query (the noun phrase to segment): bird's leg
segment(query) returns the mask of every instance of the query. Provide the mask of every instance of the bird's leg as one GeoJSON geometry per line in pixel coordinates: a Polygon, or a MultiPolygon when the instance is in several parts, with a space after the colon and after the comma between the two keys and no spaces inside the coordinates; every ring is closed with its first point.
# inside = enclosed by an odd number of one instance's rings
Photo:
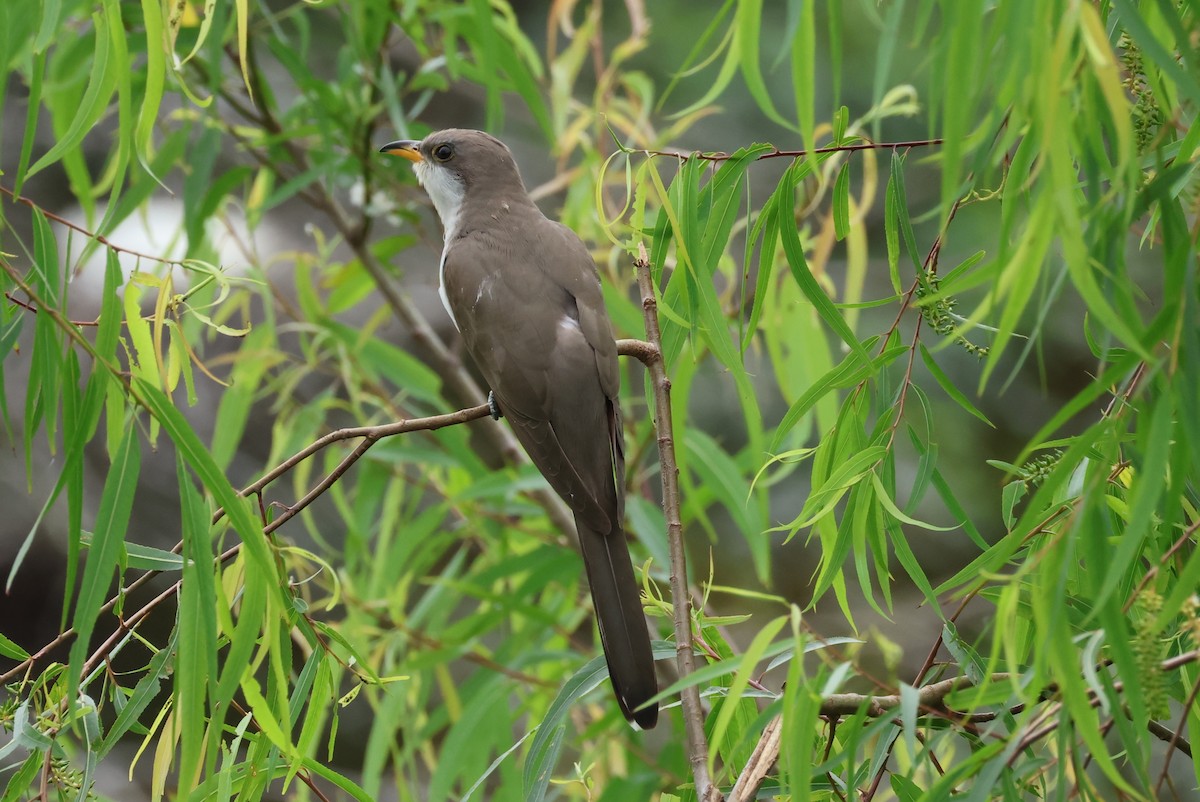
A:
{"type": "Polygon", "coordinates": [[[489,391],[487,403],[491,416],[495,420],[499,420],[503,415],[500,409],[497,401],[495,397],[494,391],[489,391]]]}

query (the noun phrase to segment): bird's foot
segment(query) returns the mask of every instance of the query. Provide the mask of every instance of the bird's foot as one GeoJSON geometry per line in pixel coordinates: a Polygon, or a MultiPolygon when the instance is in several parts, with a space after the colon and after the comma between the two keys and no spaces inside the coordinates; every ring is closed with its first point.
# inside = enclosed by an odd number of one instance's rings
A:
{"type": "Polygon", "coordinates": [[[494,420],[498,420],[503,416],[495,396],[494,391],[489,391],[487,403],[491,416],[494,420]]]}

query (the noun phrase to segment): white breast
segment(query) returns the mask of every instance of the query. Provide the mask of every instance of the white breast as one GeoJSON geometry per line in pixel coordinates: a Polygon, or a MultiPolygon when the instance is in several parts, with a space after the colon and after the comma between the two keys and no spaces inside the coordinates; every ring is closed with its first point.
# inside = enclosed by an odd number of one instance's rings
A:
{"type": "Polygon", "coordinates": [[[448,243],[443,250],[439,266],[439,296],[447,313],[457,329],[461,330],[458,324],[448,299],[445,286],[445,271],[446,255],[448,248],[448,243]]]}
{"type": "Polygon", "coordinates": [[[457,234],[465,193],[465,186],[456,174],[446,168],[426,162],[417,162],[412,166],[419,182],[425,189],[432,201],[444,228],[444,245],[439,267],[439,295],[447,312],[455,326],[459,327],[449,303],[445,287],[445,263],[449,244],[457,234]]]}

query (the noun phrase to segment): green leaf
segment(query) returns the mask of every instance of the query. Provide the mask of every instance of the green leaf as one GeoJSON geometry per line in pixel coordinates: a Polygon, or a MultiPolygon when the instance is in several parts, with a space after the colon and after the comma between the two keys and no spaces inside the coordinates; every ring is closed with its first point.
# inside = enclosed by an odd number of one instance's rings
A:
{"type": "Polygon", "coordinates": [[[790,71],[799,130],[805,149],[816,148],[815,127],[816,49],[815,4],[810,2],[801,2],[796,17],[796,23],[790,42],[790,71]]]}
{"type": "Polygon", "coordinates": [[[92,547],[89,552],[78,594],[73,621],[76,637],[70,652],[67,699],[74,700],[78,689],[84,663],[89,653],[90,638],[123,551],[125,534],[130,517],[141,464],[141,454],[136,425],[128,425],[124,437],[108,471],[97,514],[92,547]]]}
{"type": "MultiPolygon", "coordinates": [[[[904,177],[904,170],[905,158],[896,150],[892,151],[888,186],[891,190],[894,197],[892,208],[895,218],[914,269],[920,271],[922,263],[917,250],[916,241],[909,210],[904,177]]],[[[901,292],[898,277],[894,282],[894,291],[901,292]]]]}
{"type": "MultiPolygon", "coordinates": [[[[29,87],[26,102],[26,121],[19,159],[13,189],[14,196],[19,197],[22,192],[29,162],[36,139],[37,126],[42,110],[43,77],[45,72],[47,55],[43,48],[38,53],[33,60],[32,74],[28,81],[29,87]]],[[[0,27],[4,20],[0,17],[0,27]]],[[[44,24],[47,17],[43,17],[44,24]]],[[[22,17],[28,16],[21,13],[22,17]]]]}
{"type": "Polygon", "coordinates": [[[250,411],[260,386],[271,365],[259,356],[260,352],[266,349],[271,333],[266,327],[259,327],[254,329],[244,340],[230,377],[230,387],[222,394],[214,427],[211,455],[216,465],[223,469],[229,466],[242,442],[250,411]]]}
{"type": "Polygon", "coordinates": [[[1121,24],[1136,43],[1154,62],[1174,87],[1185,94],[1195,104],[1200,104],[1200,83],[1196,79],[1194,72],[1183,69],[1177,55],[1166,50],[1147,24],[1146,18],[1130,0],[1113,0],[1113,5],[1121,24]]]}
{"type": "Polygon", "coordinates": [[[919,344],[920,352],[924,363],[931,374],[945,393],[963,409],[989,426],[995,428],[988,418],[971,403],[966,397],[951,381],[941,369],[927,349],[923,344],[919,344]]]}
{"type": "Polygon", "coordinates": [[[124,290],[124,305],[126,329],[133,351],[130,361],[133,375],[157,387],[162,387],[162,381],[159,369],[160,357],[154,346],[154,341],[150,326],[142,314],[140,302],[144,291],[143,285],[131,280],[124,290]]]}
{"type": "MultiPolygon", "coordinates": [[[[560,754],[566,725],[566,718],[574,704],[603,683],[609,677],[605,658],[601,655],[590,661],[568,678],[548,709],[539,726],[537,734],[526,757],[523,775],[524,799],[528,802],[539,802],[544,799],[560,754]]],[[[675,656],[674,645],[659,641],[653,644],[653,655],[655,660],[669,659],[675,656]]]]}
{"type": "Polygon", "coordinates": [[[566,716],[572,706],[580,699],[602,684],[609,677],[605,659],[602,654],[590,661],[568,678],[550,706],[538,727],[537,734],[526,757],[524,772],[524,797],[529,802],[539,802],[544,798],[561,752],[566,725],[566,716]]]}
{"type": "Polygon", "coordinates": [[[273,707],[261,691],[259,681],[252,675],[242,676],[241,689],[255,717],[256,724],[267,737],[275,748],[291,759],[298,759],[288,733],[283,724],[276,716],[273,707]]]}
{"type": "MultiPolygon", "coordinates": [[[[678,120],[690,116],[715,101],[728,86],[739,68],[740,54],[736,43],[738,30],[737,20],[741,13],[741,7],[739,3],[734,22],[727,28],[724,38],[713,54],[713,59],[723,50],[727,53],[716,77],[709,83],[705,92],[701,97],[683,109],[670,115],[670,119],[678,120]]],[[[725,14],[727,9],[734,5],[734,0],[728,0],[710,27],[712,31],[718,19],[725,14]]],[[[666,94],[669,93],[674,83],[667,88],[666,94]]]]}
{"type": "Polygon", "coordinates": [[[1143,430],[1138,441],[1143,454],[1129,496],[1129,517],[1114,550],[1106,550],[1106,557],[1112,560],[1104,567],[1096,566],[1105,576],[1092,602],[1096,609],[1104,605],[1110,595],[1121,586],[1120,578],[1141,552],[1145,541],[1152,533],[1164,491],[1167,489],[1168,467],[1172,444],[1175,440],[1173,415],[1175,411],[1171,395],[1165,395],[1155,403],[1153,410],[1145,410],[1140,417],[1143,430]]]}
{"type": "Polygon", "coordinates": [[[249,560],[256,572],[253,584],[264,583],[271,586],[282,609],[288,609],[283,589],[286,584],[278,581],[278,573],[271,549],[262,530],[250,513],[249,500],[240,496],[230,483],[180,412],[160,390],[141,379],[135,378],[133,383],[139,399],[152,413],[176,446],[189,466],[223,509],[240,537],[249,560]]]}
{"type": "Polygon", "coordinates": [[[87,88],[77,107],[75,115],[64,134],[57,136],[54,145],[24,174],[26,180],[46,167],[62,159],[65,154],[76,151],[83,139],[105,113],[117,85],[118,71],[112,37],[106,13],[95,12],[91,17],[94,34],[95,46],[87,88]]]}
{"type": "MultiPolygon", "coordinates": [[[[13,563],[8,575],[5,586],[6,592],[10,591],[16,576],[46,515],[68,482],[70,465],[65,465],[54,487],[43,504],[29,530],[13,558],[13,563]]],[[[69,594],[73,587],[69,586],[64,590],[69,594]]],[[[69,606],[69,597],[64,604],[65,608],[69,606]]],[[[68,576],[72,570],[68,567],[68,576]]]]}
{"type": "MultiPolygon", "coordinates": [[[[162,572],[179,571],[183,569],[183,556],[165,550],[133,543],[124,543],[125,559],[126,568],[162,572]]],[[[82,532],[81,545],[90,548],[94,545],[93,540],[93,534],[89,532],[82,532]]]]}
{"type": "Polygon", "coordinates": [[[760,110],[771,120],[788,129],[794,128],[776,109],[761,73],[759,45],[761,36],[763,1],[759,0],[739,0],[734,21],[734,44],[730,54],[737,53],[740,58],[741,73],[751,96],[760,110]]]}
{"type": "Polygon", "coordinates": [[[849,162],[845,162],[840,169],[834,183],[832,199],[832,209],[835,231],[835,238],[839,241],[843,241],[849,232],[849,162]]]}
{"type": "Polygon", "coordinates": [[[814,746],[820,727],[818,718],[820,699],[805,675],[804,661],[797,660],[790,664],[783,694],[782,709],[780,763],[781,773],[798,799],[811,796],[810,790],[814,763],[814,746]]]}
{"type": "Polygon", "coordinates": [[[797,160],[789,169],[787,176],[776,191],[779,205],[781,239],[786,257],[793,276],[805,295],[816,309],[822,320],[852,349],[856,352],[864,364],[870,363],[870,356],[849,327],[809,269],[795,223],[794,188],[803,170],[797,160]]]}
{"type": "Polygon", "coordinates": [[[871,476],[876,492],[876,496],[889,514],[900,522],[932,531],[942,532],[956,530],[958,526],[943,527],[935,525],[912,518],[901,511],[883,485],[877,474],[872,472],[871,476]]]}
{"type": "Polygon", "coordinates": [[[151,137],[163,96],[166,70],[165,48],[166,44],[164,22],[162,12],[163,5],[157,0],[141,0],[142,16],[146,33],[146,84],[135,130],[135,144],[137,155],[146,171],[152,175],[151,163],[153,156],[151,137]]]}
{"type": "MultiPolygon", "coordinates": [[[[875,107],[879,107],[889,86],[893,59],[897,43],[901,38],[901,24],[906,21],[906,0],[897,0],[887,6],[887,13],[880,34],[875,57],[875,67],[873,78],[871,104],[875,107]]],[[[873,122],[872,139],[880,139],[881,117],[876,117],[873,122]]]]}
{"type": "Polygon", "coordinates": [[[884,446],[872,446],[858,452],[835,468],[826,481],[813,489],[799,515],[788,527],[794,530],[811,526],[830,511],[848,490],[869,473],[889,452],[884,446]]]}
{"type": "MultiPolygon", "coordinates": [[[[685,688],[710,685],[715,680],[719,680],[737,671],[743,663],[743,655],[739,654],[704,665],[686,676],[675,681],[665,688],[660,690],[656,698],[662,700],[671,698],[679,694],[685,688]]],[[[795,641],[785,640],[773,643],[763,649],[758,660],[766,660],[795,649],[795,641]]],[[[655,651],[656,659],[675,655],[673,650],[668,654],[665,650],[660,654],[660,649],[656,646],[655,651]]]]}
{"type": "Polygon", "coordinates": [[[45,761],[44,751],[32,751],[13,775],[9,778],[3,797],[0,797],[0,802],[16,802],[21,799],[29,798],[24,795],[32,789],[36,778],[41,774],[45,761]]]}
{"type": "Polygon", "coordinates": [[[205,699],[215,699],[218,668],[216,596],[210,528],[210,513],[189,477],[183,457],[176,455],[177,482],[180,494],[183,540],[183,555],[187,557],[181,582],[176,628],[180,635],[179,656],[180,664],[176,675],[175,692],[181,747],[178,767],[181,789],[192,787],[201,767],[201,755],[204,748],[205,714],[205,699]]]}
{"type": "Polygon", "coordinates": [[[885,190],[885,205],[884,216],[885,240],[890,278],[893,292],[897,294],[901,293],[901,283],[898,269],[900,240],[899,223],[900,213],[897,208],[896,185],[895,175],[890,175],[885,190]]]}
{"type": "Polygon", "coordinates": [[[4,635],[0,632],[0,655],[15,660],[22,661],[26,660],[31,656],[24,649],[4,635]]]}
{"type": "Polygon", "coordinates": [[[376,798],[371,796],[362,788],[351,780],[320,762],[308,757],[301,757],[300,762],[304,769],[324,779],[343,791],[359,802],[376,802],[376,798]]]}
{"type": "Polygon", "coordinates": [[[522,31],[506,13],[486,0],[472,0],[470,7],[473,13],[474,34],[470,39],[471,44],[477,49],[478,69],[472,76],[487,88],[487,128],[500,129],[503,117],[502,89],[515,89],[522,98],[547,139],[553,141],[556,132],[545,103],[544,94],[531,67],[540,70],[540,63],[535,55],[531,54],[529,44],[522,31]],[[507,79],[511,86],[507,86],[503,79],[507,79]]]}
{"type": "Polygon", "coordinates": [[[151,659],[146,670],[124,703],[101,743],[96,748],[96,753],[102,757],[110,752],[125,735],[137,726],[139,717],[159,696],[162,680],[171,674],[175,667],[174,653],[178,640],[178,630],[175,629],[165,647],[157,651],[151,659]]]}
{"type": "MultiPolygon", "coordinates": [[[[717,752],[721,748],[726,732],[739,708],[738,701],[747,688],[752,673],[775,638],[789,620],[789,616],[779,616],[766,624],[755,636],[750,645],[738,660],[738,665],[709,735],[710,750],[709,755],[709,771],[713,770],[717,752]]],[[[795,645],[789,641],[788,647],[795,645]]]]}
{"type": "Polygon", "coordinates": [[[683,437],[684,445],[692,454],[687,463],[700,479],[703,487],[714,494],[731,516],[748,545],[756,572],[765,583],[768,579],[770,568],[769,542],[760,535],[766,527],[766,511],[761,499],[752,493],[737,464],[713,439],[694,427],[687,427],[683,437]]]}
{"type": "MultiPolygon", "coordinates": [[[[768,448],[768,453],[777,454],[782,447],[785,437],[798,422],[829,392],[855,385],[870,378],[882,367],[888,364],[901,354],[907,352],[907,347],[897,345],[887,349],[876,358],[862,361],[857,351],[847,354],[839,364],[829,370],[810,386],[808,390],[788,409],[780,423],[768,448]]],[[[870,337],[864,343],[864,348],[873,348],[879,337],[870,337]]]]}
{"type": "Polygon", "coordinates": [[[243,587],[238,619],[235,626],[229,613],[231,600],[222,598],[218,614],[225,634],[229,636],[229,647],[222,662],[212,705],[213,709],[226,709],[248,672],[252,655],[261,637],[268,608],[268,590],[260,581],[248,580],[243,587]]]}

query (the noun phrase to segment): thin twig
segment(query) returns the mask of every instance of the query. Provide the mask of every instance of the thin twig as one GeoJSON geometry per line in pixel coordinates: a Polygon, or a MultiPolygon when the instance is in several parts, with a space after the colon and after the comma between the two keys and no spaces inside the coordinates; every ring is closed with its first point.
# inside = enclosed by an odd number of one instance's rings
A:
{"type": "Polygon", "coordinates": [[[1150,732],[1168,745],[1161,772],[1155,786],[1155,795],[1159,796],[1163,784],[1169,779],[1169,765],[1176,750],[1191,758],[1192,754],[1191,744],[1181,736],[1187,724],[1189,712],[1194,709],[1200,688],[1200,680],[1196,680],[1183,707],[1178,725],[1173,731],[1156,721],[1148,721],[1148,727],[1150,732]]]}
{"type": "Polygon", "coordinates": [[[1200,520],[1197,520],[1187,527],[1181,535],[1163,555],[1159,560],[1159,564],[1150,568],[1133,591],[1123,607],[1122,611],[1127,613],[1146,586],[1150,582],[1158,575],[1160,568],[1164,567],[1167,563],[1184,545],[1188,543],[1200,528],[1200,520]]]}
{"type": "MultiPolygon", "coordinates": [[[[678,479],[679,469],[675,458],[670,397],[670,384],[661,355],[661,335],[649,258],[644,246],[639,243],[639,254],[635,264],[647,337],[656,357],[646,362],[655,396],[655,423],[658,436],[664,514],[666,522],[671,566],[670,580],[673,606],[677,664],[680,675],[685,677],[695,672],[694,652],[691,625],[691,600],[687,578],[686,555],[683,540],[678,479]]],[[[704,716],[698,688],[692,684],[681,692],[681,697],[688,755],[698,800],[706,802],[722,799],[719,791],[712,783],[708,770],[708,747],[704,730],[704,716]]]]}
{"type": "MultiPolygon", "coordinates": [[[[867,142],[845,145],[824,147],[805,150],[783,150],[776,148],[769,152],[757,156],[755,160],[762,160],[776,158],[795,158],[817,154],[848,152],[884,149],[907,149],[940,145],[944,140],[940,138],[935,139],[877,143],[867,142]]],[[[718,162],[731,159],[734,155],[723,152],[711,152],[662,150],[626,148],[625,153],[639,153],[649,156],[663,156],[684,159],[695,159],[718,162]]]]}
{"type": "Polygon", "coordinates": [[[91,231],[56,214],[42,207],[32,200],[23,196],[17,196],[11,189],[0,185],[0,192],[18,202],[40,213],[47,218],[56,222],[89,238],[115,252],[128,254],[135,257],[168,265],[183,265],[183,260],[170,259],[138,251],[115,244],[102,235],[91,231]]]}
{"type": "MultiPolygon", "coordinates": [[[[1011,766],[1019,754],[1039,740],[1055,730],[1061,722],[1061,717],[1028,732],[1022,737],[1007,764],[1011,766]]],[[[1183,665],[1200,661],[1200,650],[1193,650],[1162,661],[1159,665],[1159,669],[1164,672],[1172,671],[1183,665]]],[[[1176,748],[1182,749],[1183,745],[1173,739],[1170,733],[1163,728],[1148,727],[1149,731],[1161,739],[1174,744],[1176,748]]],[[[1098,707],[1102,700],[1101,695],[1089,689],[1089,706],[1098,707]]],[[[1116,681],[1111,685],[1116,692],[1123,691],[1123,682],[1116,681]]],[[[1061,709],[1060,703],[1050,711],[1061,709]]]]}
{"type": "MultiPolygon", "coordinates": [[[[38,307],[26,302],[21,301],[8,292],[2,293],[6,299],[17,306],[36,315],[39,310],[38,307]]],[[[98,320],[89,321],[69,320],[71,324],[81,327],[97,327],[99,324],[98,320]]]]}
{"type": "MultiPolygon", "coordinates": [[[[927,673],[933,666],[944,641],[943,633],[944,627],[939,633],[924,662],[915,675],[914,686],[924,681],[927,673]]],[[[948,623],[955,623],[971,600],[976,596],[976,592],[972,591],[965,596],[957,609],[948,620],[948,623]]]]}
{"type": "MultiPolygon", "coordinates": [[[[830,717],[828,720],[829,726],[825,749],[822,758],[822,762],[827,764],[829,760],[836,737],[836,732],[840,719],[839,717],[830,717]]],[[[845,802],[846,797],[838,788],[832,771],[827,771],[826,775],[830,783],[831,788],[843,802],[845,802]]]]}

